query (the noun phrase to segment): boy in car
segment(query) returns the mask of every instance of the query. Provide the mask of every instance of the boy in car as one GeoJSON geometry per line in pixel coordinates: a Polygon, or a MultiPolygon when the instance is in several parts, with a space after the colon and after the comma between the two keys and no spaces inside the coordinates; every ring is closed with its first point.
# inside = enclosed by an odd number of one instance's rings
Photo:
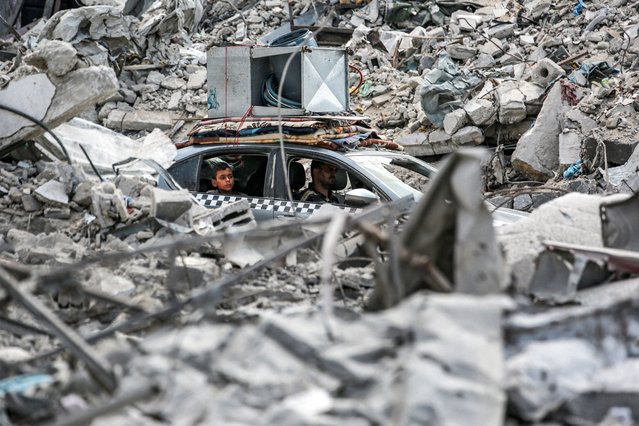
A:
{"type": "Polygon", "coordinates": [[[216,161],[211,164],[212,173],[211,184],[215,189],[206,192],[214,194],[242,196],[245,195],[233,190],[234,184],[235,182],[232,169],[230,165],[223,161],[216,161]]]}

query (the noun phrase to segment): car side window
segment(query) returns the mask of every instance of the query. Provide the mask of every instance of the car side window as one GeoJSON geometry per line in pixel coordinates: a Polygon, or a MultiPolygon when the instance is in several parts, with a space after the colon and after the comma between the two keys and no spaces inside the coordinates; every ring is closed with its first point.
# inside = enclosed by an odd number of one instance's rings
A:
{"type": "Polygon", "coordinates": [[[202,160],[202,165],[198,179],[198,192],[206,192],[214,189],[211,181],[216,164],[222,163],[230,166],[234,180],[233,191],[244,195],[256,197],[263,197],[266,171],[268,160],[267,155],[255,154],[225,154],[205,157],[202,160]]]}
{"type": "Polygon", "coordinates": [[[289,182],[291,187],[291,191],[295,200],[300,200],[305,190],[312,186],[311,163],[315,160],[336,168],[335,181],[331,188],[333,194],[337,199],[339,204],[345,204],[345,194],[352,189],[359,187],[364,187],[366,186],[342,165],[334,161],[322,159],[321,160],[308,157],[294,157],[289,159],[289,182]],[[304,180],[300,178],[301,172],[296,170],[303,169],[304,180]]]}
{"type": "Polygon", "coordinates": [[[172,177],[181,187],[192,191],[197,190],[198,182],[195,170],[197,170],[197,165],[200,158],[196,156],[173,165],[169,170],[172,177]]]}

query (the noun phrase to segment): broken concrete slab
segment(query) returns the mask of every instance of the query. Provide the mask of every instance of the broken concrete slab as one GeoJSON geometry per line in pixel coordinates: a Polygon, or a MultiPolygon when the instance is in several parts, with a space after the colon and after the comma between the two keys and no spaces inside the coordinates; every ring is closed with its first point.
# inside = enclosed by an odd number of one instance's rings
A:
{"type": "Polygon", "coordinates": [[[498,114],[499,122],[502,124],[512,124],[517,123],[525,119],[527,114],[524,96],[516,82],[505,82],[498,86],[497,87],[496,94],[499,105],[498,114]]]}
{"type": "Polygon", "coordinates": [[[446,47],[446,51],[450,56],[451,58],[459,60],[465,60],[470,59],[475,57],[477,53],[477,49],[473,47],[466,46],[461,44],[448,44],[446,47]]]}
{"type": "MultiPolygon", "coordinates": [[[[56,88],[47,75],[42,73],[28,76],[18,80],[11,81],[8,86],[0,91],[0,103],[7,106],[28,114],[36,119],[40,120],[44,119],[50,104],[55,94],[56,88]],[[24,96],[29,93],[38,94],[38,96],[24,96]]],[[[31,121],[26,118],[19,116],[4,110],[0,110],[0,138],[8,138],[24,127],[34,125],[31,121]]]]}
{"type": "MultiPolygon", "coordinates": [[[[29,90],[24,90],[19,98],[25,100],[31,98],[36,99],[44,104],[40,106],[35,106],[33,110],[26,109],[26,105],[16,104],[20,109],[27,113],[44,109],[45,113],[41,120],[51,128],[55,127],[79,114],[90,106],[106,100],[119,89],[119,85],[115,73],[111,68],[103,67],[91,67],[74,70],[56,81],[51,81],[44,75],[37,77],[31,76],[29,90]],[[55,87],[55,93],[50,102],[42,101],[40,94],[50,92],[52,82],[55,87]]],[[[0,150],[9,148],[22,141],[32,139],[44,133],[43,129],[32,123],[21,126],[16,132],[0,137],[0,150]]],[[[12,122],[15,116],[7,111],[0,111],[0,122],[12,122]]]]}
{"type": "Polygon", "coordinates": [[[639,418],[639,386],[637,385],[639,377],[639,359],[630,359],[599,371],[594,374],[588,384],[583,387],[577,396],[567,401],[559,415],[568,417],[575,421],[594,424],[603,422],[606,416],[613,407],[625,407],[629,412],[630,420],[639,418]]]}
{"type": "MultiPolygon", "coordinates": [[[[142,139],[134,140],[97,124],[79,118],[75,118],[70,121],[61,125],[56,128],[56,135],[61,139],[74,163],[81,164],[88,173],[92,173],[92,169],[86,158],[82,148],[86,151],[94,165],[104,175],[113,173],[112,164],[131,158],[142,158],[154,160],[163,167],[168,167],[172,162],[177,151],[171,139],[158,129],[154,130],[142,139]]],[[[155,173],[151,168],[141,163],[127,167],[125,173],[145,173],[151,175],[155,173]]],[[[55,152],[58,148],[50,135],[42,143],[46,143],[46,147],[55,152]]]]}
{"type": "Polygon", "coordinates": [[[558,144],[559,142],[559,162],[560,166],[568,166],[581,159],[582,140],[580,134],[575,132],[564,132],[559,135],[558,144]]]}
{"type": "Polygon", "coordinates": [[[479,99],[473,99],[463,106],[471,123],[477,126],[482,125],[490,125],[492,121],[496,120],[497,117],[495,108],[492,102],[486,99],[477,98],[479,99]]]}
{"type": "Polygon", "coordinates": [[[558,339],[545,342],[532,342],[507,360],[507,388],[509,403],[513,412],[517,417],[530,422],[538,422],[557,409],[565,402],[577,395],[588,383],[592,375],[604,365],[604,360],[598,353],[586,340],[574,339],[558,339]]]}
{"type": "Polygon", "coordinates": [[[599,207],[606,198],[598,196],[574,193],[568,194],[540,206],[532,212],[530,216],[516,223],[497,228],[498,239],[504,248],[507,262],[511,270],[515,288],[521,292],[527,292],[528,286],[535,270],[534,262],[538,255],[546,249],[541,241],[548,240],[601,247],[603,245],[599,215],[599,207]]]}
{"type": "Polygon", "coordinates": [[[76,49],[69,43],[58,40],[46,40],[38,45],[37,49],[27,55],[24,59],[25,63],[33,66],[56,77],[62,77],[77,67],[79,63],[76,49]]]}
{"type": "Polygon", "coordinates": [[[176,220],[185,213],[190,210],[194,202],[190,194],[187,190],[177,191],[169,191],[157,188],[152,188],[152,201],[150,215],[155,218],[171,222],[176,220]]]}
{"type": "Polygon", "coordinates": [[[464,109],[457,109],[445,115],[443,123],[445,132],[449,135],[452,135],[460,129],[466,124],[467,120],[467,115],[464,109]]]}
{"type": "Polygon", "coordinates": [[[110,112],[105,124],[109,128],[117,130],[146,130],[150,131],[156,129],[168,129],[172,128],[176,119],[175,113],[164,111],[147,111],[143,110],[125,111],[116,109],[110,112]]]}
{"type": "Polygon", "coordinates": [[[539,180],[543,181],[553,177],[559,165],[559,137],[564,114],[567,108],[563,101],[561,85],[558,81],[550,91],[546,99],[534,126],[521,137],[512,156],[512,162],[513,168],[526,177],[532,180],[539,180]]]}
{"type": "Polygon", "coordinates": [[[478,145],[484,142],[484,137],[483,133],[479,127],[473,126],[467,126],[462,128],[452,135],[452,142],[458,146],[470,144],[474,145],[478,145]]]}
{"type": "Polygon", "coordinates": [[[190,90],[196,90],[202,88],[206,82],[207,74],[206,68],[201,67],[193,73],[189,75],[187,84],[186,88],[190,90]]]}
{"type": "Polygon", "coordinates": [[[37,188],[34,193],[35,197],[44,203],[48,204],[59,205],[67,205],[69,201],[69,196],[66,191],[66,185],[56,180],[49,180],[49,181],[37,188]]]}

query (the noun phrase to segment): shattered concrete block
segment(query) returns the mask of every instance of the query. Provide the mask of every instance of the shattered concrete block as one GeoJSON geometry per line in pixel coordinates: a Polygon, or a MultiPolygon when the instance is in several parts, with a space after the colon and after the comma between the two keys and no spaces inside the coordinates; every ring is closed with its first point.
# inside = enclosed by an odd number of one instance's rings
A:
{"type": "Polygon", "coordinates": [[[491,38],[493,37],[499,39],[504,39],[513,36],[515,33],[516,24],[508,23],[498,24],[484,30],[486,35],[491,38]]]}
{"type": "Polygon", "coordinates": [[[470,59],[475,57],[477,53],[477,49],[473,47],[467,46],[460,44],[448,44],[446,47],[446,51],[450,56],[451,58],[459,60],[465,60],[470,59]]]}
{"type": "Polygon", "coordinates": [[[501,124],[513,124],[524,120],[527,114],[524,95],[519,89],[517,83],[513,82],[505,82],[497,87],[496,94],[499,105],[498,117],[501,124]]]}
{"type": "Polygon", "coordinates": [[[596,121],[589,116],[578,109],[570,109],[565,115],[564,126],[563,124],[564,129],[569,128],[567,129],[574,128],[580,130],[583,135],[587,135],[594,129],[599,127],[596,121]]]}
{"type": "Polygon", "coordinates": [[[118,130],[146,130],[150,131],[156,129],[169,129],[173,127],[174,119],[173,113],[164,111],[148,111],[144,110],[124,111],[117,109],[110,112],[105,124],[107,127],[118,130]]]}
{"type": "Polygon", "coordinates": [[[136,286],[130,279],[120,275],[114,275],[111,270],[104,268],[100,268],[91,272],[91,280],[101,292],[111,296],[127,296],[132,294],[135,290],[136,286]]]}
{"type": "MultiPolygon", "coordinates": [[[[606,153],[608,162],[617,165],[623,165],[631,161],[632,156],[635,149],[638,144],[637,140],[621,137],[613,132],[608,138],[604,132],[604,143],[606,147],[606,153]]],[[[592,153],[592,159],[598,143],[594,137],[587,137],[584,141],[584,148],[587,153],[592,153]]]]}
{"type": "Polygon", "coordinates": [[[524,102],[526,105],[526,113],[529,117],[537,115],[543,105],[542,100],[546,93],[545,89],[538,85],[525,81],[520,81],[518,86],[520,90],[524,97],[524,102]]]}
{"type": "Polygon", "coordinates": [[[182,98],[182,92],[177,91],[173,93],[172,94],[168,103],[167,104],[167,109],[172,110],[177,110],[179,109],[179,105],[182,98]]]}
{"type": "Polygon", "coordinates": [[[568,401],[561,413],[569,417],[571,421],[583,424],[600,424],[613,407],[624,407],[631,413],[630,417],[635,419],[639,418],[639,359],[630,359],[599,371],[593,375],[589,382],[576,397],[568,401]]]}
{"type": "Polygon", "coordinates": [[[60,232],[48,234],[40,234],[33,238],[28,238],[24,241],[16,243],[15,250],[21,262],[29,264],[42,264],[46,262],[55,261],[61,264],[66,264],[71,263],[84,254],[85,250],[81,245],[75,243],[70,237],[69,237],[60,232]]]}
{"type": "Polygon", "coordinates": [[[155,218],[171,222],[175,221],[177,219],[190,209],[193,204],[192,198],[187,190],[175,191],[170,191],[157,188],[152,188],[152,201],[150,215],[155,218]]]}
{"type": "Polygon", "coordinates": [[[458,24],[460,29],[464,31],[475,31],[482,22],[483,19],[480,15],[467,12],[463,10],[458,10],[453,12],[451,16],[451,22],[458,24]]]}
{"type": "Polygon", "coordinates": [[[183,89],[186,87],[186,83],[182,78],[176,77],[167,77],[160,83],[160,87],[171,90],[176,90],[183,89]]]}
{"type": "MultiPolygon", "coordinates": [[[[51,81],[43,74],[32,75],[24,78],[30,83],[18,92],[19,96],[4,97],[8,87],[0,92],[0,102],[30,113],[40,119],[52,129],[83,112],[89,107],[106,100],[119,89],[119,84],[113,69],[106,67],[90,67],[75,70],[56,80],[53,88],[55,95],[49,100],[47,93],[51,92],[51,81]],[[42,105],[33,104],[31,109],[26,109],[25,100],[30,98],[34,99],[42,105]],[[15,100],[9,102],[10,98],[15,100]]],[[[33,123],[17,120],[14,115],[6,111],[0,111],[0,149],[4,149],[26,140],[31,140],[43,134],[44,130],[33,123]],[[19,127],[15,127],[15,122],[22,123],[19,127]]],[[[20,81],[14,81],[8,86],[17,85],[20,81]]]]}
{"type": "Polygon", "coordinates": [[[92,201],[91,208],[93,214],[98,218],[100,225],[104,228],[112,226],[119,222],[125,222],[129,216],[124,196],[120,190],[116,188],[113,183],[107,181],[93,186],[91,190],[91,197],[92,201]]]}
{"type": "Polygon", "coordinates": [[[377,107],[383,106],[385,104],[389,102],[395,97],[394,94],[390,93],[386,93],[375,97],[372,100],[372,104],[377,107]]]}
{"type": "Polygon", "coordinates": [[[186,88],[190,90],[196,90],[202,88],[206,82],[207,78],[207,72],[206,68],[202,67],[191,74],[189,76],[186,88]]]}
{"type": "MultiPolygon", "coordinates": [[[[7,106],[27,113],[37,119],[43,120],[50,104],[55,94],[56,89],[54,85],[46,74],[33,74],[18,80],[11,81],[5,88],[0,91],[0,103],[7,106]],[[36,95],[38,96],[30,96],[30,94],[36,95]]],[[[4,138],[8,138],[19,130],[25,127],[33,124],[30,120],[16,115],[0,109],[0,141],[4,138]]]]}
{"type": "Polygon", "coordinates": [[[516,223],[497,228],[498,238],[504,248],[507,262],[511,269],[516,288],[526,293],[535,269],[534,262],[538,255],[545,250],[542,240],[553,240],[561,242],[601,247],[603,243],[601,232],[601,223],[599,217],[599,206],[605,198],[597,196],[573,193],[568,194],[544,204],[532,212],[530,216],[516,223]],[[571,214],[563,214],[564,209],[569,209],[571,214]]]}
{"type": "Polygon", "coordinates": [[[535,37],[531,35],[525,34],[523,34],[519,36],[519,41],[521,45],[534,45],[535,43],[535,37]]]}
{"type": "Polygon", "coordinates": [[[500,57],[504,53],[504,49],[503,42],[496,38],[492,38],[487,41],[479,46],[479,52],[490,56],[495,59],[500,57]]]}
{"type": "Polygon", "coordinates": [[[219,266],[214,262],[209,259],[197,256],[180,256],[176,258],[175,270],[176,274],[172,276],[174,280],[178,285],[177,290],[188,290],[199,287],[212,280],[220,274],[219,266]]]}
{"type": "Polygon", "coordinates": [[[592,375],[603,366],[604,361],[594,348],[586,340],[572,339],[565,339],[545,342],[532,342],[521,351],[510,358],[506,362],[508,399],[516,416],[522,419],[532,422],[538,422],[576,395],[588,384],[592,375]]]}
{"type": "Polygon", "coordinates": [[[65,185],[57,180],[49,180],[49,181],[37,188],[34,193],[35,197],[44,203],[49,204],[56,204],[67,205],[69,202],[69,197],[66,191],[65,185]]]}
{"type": "Polygon", "coordinates": [[[73,196],[72,201],[83,207],[88,208],[91,204],[91,191],[93,184],[87,181],[83,181],[78,184],[76,188],[73,196]]]}
{"type": "Polygon", "coordinates": [[[581,135],[575,132],[567,132],[559,134],[559,162],[561,166],[567,166],[574,163],[581,158],[581,135]]]}
{"type": "Polygon", "coordinates": [[[547,87],[559,77],[565,75],[564,69],[551,60],[547,58],[545,58],[540,61],[533,67],[531,75],[532,81],[544,88],[547,87]]]}
{"type": "Polygon", "coordinates": [[[490,124],[490,121],[496,119],[495,108],[491,101],[484,99],[473,99],[464,106],[464,108],[472,124],[477,126],[486,124],[486,125],[490,124]]]}
{"type": "Polygon", "coordinates": [[[531,195],[527,194],[521,194],[513,198],[513,206],[514,210],[527,211],[532,207],[533,203],[531,195]]]}
{"type": "Polygon", "coordinates": [[[43,204],[39,201],[31,194],[23,194],[21,197],[21,201],[23,205],[24,210],[27,212],[31,212],[38,211],[41,207],[42,209],[43,204]]]}
{"type": "Polygon", "coordinates": [[[146,84],[154,85],[159,87],[162,82],[166,77],[163,74],[156,70],[151,70],[153,71],[150,71],[146,78],[146,84]]]}
{"type": "Polygon", "coordinates": [[[553,177],[559,166],[559,137],[564,114],[567,108],[562,98],[560,82],[557,82],[550,91],[544,103],[534,126],[521,137],[511,158],[513,167],[524,176],[532,180],[546,180],[553,177]]]}
{"type": "Polygon", "coordinates": [[[464,145],[469,144],[478,145],[484,142],[485,138],[481,129],[475,126],[468,126],[464,127],[452,135],[452,140],[453,144],[458,145],[464,145]]]}
{"type": "Polygon", "coordinates": [[[443,123],[445,132],[450,135],[454,134],[466,124],[467,120],[467,115],[464,109],[457,109],[445,115],[443,123]]]}
{"type": "Polygon", "coordinates": [[[425,155],[441,155],[451,153],[457,150],[457,146],[455,146],[452,142],[451,136],[441,129],[434,130],[436,131],[431,132],[428,138],[428,142],[421,145],[423,152],[429,152],[429,154],[422,154],[425,155]]]}
{"type": "Polygon", "coordinates": [[[421,133],[412,133],[408,135],[401,136],[396,139],[397,143],[403,146],[410,145],[420,145],[428,141],[428,133],[419,132],[421,133]]]}
{"type": "Polygon", "coordinates": [[[71,44],[60,40],[44,40],[38,46],[36,50],[24,57],[25,63],[32,65],[43,71],[48,72],[54,76],[61,77],[72,71],[78,64],[77,52],[71,44]]]}

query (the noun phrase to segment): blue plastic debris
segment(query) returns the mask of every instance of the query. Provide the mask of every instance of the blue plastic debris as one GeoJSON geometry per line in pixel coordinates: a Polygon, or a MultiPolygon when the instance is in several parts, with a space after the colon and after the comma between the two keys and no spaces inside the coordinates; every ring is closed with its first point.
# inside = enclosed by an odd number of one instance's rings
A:
{"type": "Polygon", "coordinates": [[[44,374],[27,374],[23,375],[20,375],[0,380],[0,396],[10,393],[23,393],[35,387],[47,385],[53,383],[54,380],[52,376],[44,374]]]}
{"type": "Polygon", "coordinates": [[[585,7],[583,1],[584,0],[579,0],[573,11],[573,16],[578,16],[584,8],[585,7]]]}
{"type": "Polygon", "coordinates": [[[564,170],[563,176],[564,180],[566,180],[579,176],[583,172],[582,165],[582,160],[578,160],[570,166],[568,168],[565,172],[564,170]]]}

